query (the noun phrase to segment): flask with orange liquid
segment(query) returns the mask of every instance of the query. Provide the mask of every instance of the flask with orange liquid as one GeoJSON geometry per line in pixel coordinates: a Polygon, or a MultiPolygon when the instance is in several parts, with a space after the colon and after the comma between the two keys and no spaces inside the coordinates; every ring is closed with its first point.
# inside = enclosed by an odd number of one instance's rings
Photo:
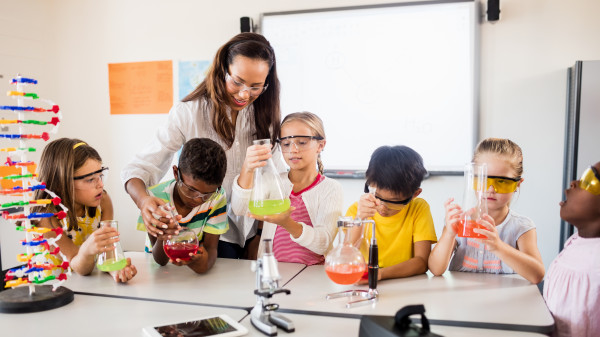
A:
{"type": "Polygon", "coordinates": [[[338,233],[337,237],[338,243],[336,247],[327,255],[325,262],[325,270],[329,278],[336,283],[346,285],[353,284],[359,281],[367,269],[364,257],[351,239],[350,231],[355,227],[361,227],[361,221],[352,219],[351,217],[340,217],[338,221],[338,233]]]}
{"type": "Polygon", "coordinates": [[[487,164],[480,164],[470,163],[465,166],[464,176],[465,181],[462,208],[464,213],[458,227],[457,235],[461,237],[486,239],[486,236],[473,232],[474,227],[483,229],[484,227],[478,224],[483,214],[487,214],[487,199],[486,195],[487,185],[487,164]]]}

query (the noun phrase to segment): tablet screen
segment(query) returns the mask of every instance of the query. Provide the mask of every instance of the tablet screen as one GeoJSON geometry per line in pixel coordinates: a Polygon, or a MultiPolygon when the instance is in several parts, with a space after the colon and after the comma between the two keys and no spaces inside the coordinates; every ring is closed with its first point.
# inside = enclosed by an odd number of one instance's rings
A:
{"type": "Polygon", "coordinates": [[[218,335],[223,333],[236,331],[236,329],[220,317],[213,317],[209,318],[163,326],[155,327],[155,330],[162,336],[196,337],[218,335]]]}

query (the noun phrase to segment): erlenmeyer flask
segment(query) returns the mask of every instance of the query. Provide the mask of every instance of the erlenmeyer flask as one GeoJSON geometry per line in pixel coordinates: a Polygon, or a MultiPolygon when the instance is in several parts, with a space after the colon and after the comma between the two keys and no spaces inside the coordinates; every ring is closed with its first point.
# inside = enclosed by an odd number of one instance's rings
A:
{"type": "Polygon", "coordinates": [[[184,261],[188,261],[192,258],[189,254],[196,254],[199,248],[198,240],[195,232],[193,230],[183,227],[179,232],[179,234],[171,236],[173,237],[164,241],[163,246],[165,253],[170,259],[174,261],[177,259],[184,261]]]}
{"type": "Polygon", "coordinates": [[[473,232],[474,227],[484,229],[481,225],[477,224],[483,214],[487,214],[487,200],[486,196],[487,184],[487,164],[480,164],[470,163],[465,166],[464,176],[465,181],[462,208],[463,212],[462,218],[459,224],[457,233],[459,237],[480,238],[486,239],[486,236],[473,232]]]}
{"type": "MultiPolygon", "coordinates": [[[[327,256],[325,262],[325,270],[328,276],[334,283],[347,285],[357,283],[366,271],[366,264],[364,258],[353,239],[355,235],[351,235],[351,232],[360,230],[361,220],[354,220],[350,217],[340,217],[338,221],[338,226],[337,245],[327,256]]],[[[356,232],[356,240],[361,240],[356,232]]]]}
{"type": "MultiPolygon", "coordinates": [[[[112,244],[112,249],[106,252],[101,253],[98,255],[97,264],[98,269],[106,272],[111,271],[115,271],[123,269],[126,265],[127,261],[119,241],[112,244]]],[[[101,226],[106,226],[118,229],[118,221],[114,220],[108,220],[99,222],[101,226]]]]}
{"type": "MultiPolygon", "coordinates": [[[[277,214],[286,211],[290,206],[290,201],[289,196],[284,188],[279,175],[272,159],[269,158],[265,167],[259,167],[254,170],[253,183],[249,205],[250,212],[256,215],[266,215],[277,214]]],[[[270,144],[270,139],[253,140],[253,145],[261,145],[270,144]]]]}

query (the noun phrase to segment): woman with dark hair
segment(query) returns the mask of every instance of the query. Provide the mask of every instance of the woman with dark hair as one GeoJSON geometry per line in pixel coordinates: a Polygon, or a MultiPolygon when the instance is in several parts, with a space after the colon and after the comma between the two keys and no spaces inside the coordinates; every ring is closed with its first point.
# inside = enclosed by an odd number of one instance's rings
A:
{"type": "MultiPolygon", "coordinates": [[[[158,237],[174,235],[178,224],[160,207],[164,202],[148,193],[147,187],[157,184],[169,169],[174,154],[190,138],[210,138],[223,147],[227,157],[227,171],[223,183],[228,199],[230,199],[233,178],[240,172],[248,146],[252,145],[252,140],[269,138],[274,142],[279,135],[280,123],[279,81],[277,76],[275,55],[272,47],[263,36],[253,33],[242,33],[235,36],[219,49],[203,82],[181,102],[174,105],[169,113],[168,123],[159,128],[156,138],[122,170],[121,177],[127,191],[140,210],[148,234],[158,237]]],[[[240,258],[246,242],[256,234],[254,219],[234,215],[228,206],[228,217],[230,228],[225,234],[221,235],[218,250],[218,257],[240,258]]]]}

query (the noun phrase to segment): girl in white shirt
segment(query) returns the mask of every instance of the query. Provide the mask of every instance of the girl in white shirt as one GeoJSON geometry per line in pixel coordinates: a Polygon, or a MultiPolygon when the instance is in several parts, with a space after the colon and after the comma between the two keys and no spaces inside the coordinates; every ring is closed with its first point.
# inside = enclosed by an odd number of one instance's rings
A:
{"type": "MultiPolygon", "coordinates": [[[[323,125],[320,117],[308,112],[287,115],[281,124],[281,137],[277,140],[290,171],[281,175],[284,184],[291,185],[290,201],[292,206],[283,213],[263,216],[251,214],[253,218],[264,221],[262,239],[273,239],[273,251],[278,261],[300,263],[308,265],[323,264],[325,254],[331,246],[336,230],[336,220],[342,215],[343,201],[343,191],[340,183],[323,175],[323,167],[320,157],[326,143],[323,125]]],[[[257,167],[266,166],[266,161],[271,155],[270,145],[253,145],[248,148],[245,162],[239,176],[234,180],[232,202],[232,208],[237,215],[247,214],[252,185],[253,173],[257,167]]],[[[262,247],[257,251],[262,252],[262,247]]]]}

